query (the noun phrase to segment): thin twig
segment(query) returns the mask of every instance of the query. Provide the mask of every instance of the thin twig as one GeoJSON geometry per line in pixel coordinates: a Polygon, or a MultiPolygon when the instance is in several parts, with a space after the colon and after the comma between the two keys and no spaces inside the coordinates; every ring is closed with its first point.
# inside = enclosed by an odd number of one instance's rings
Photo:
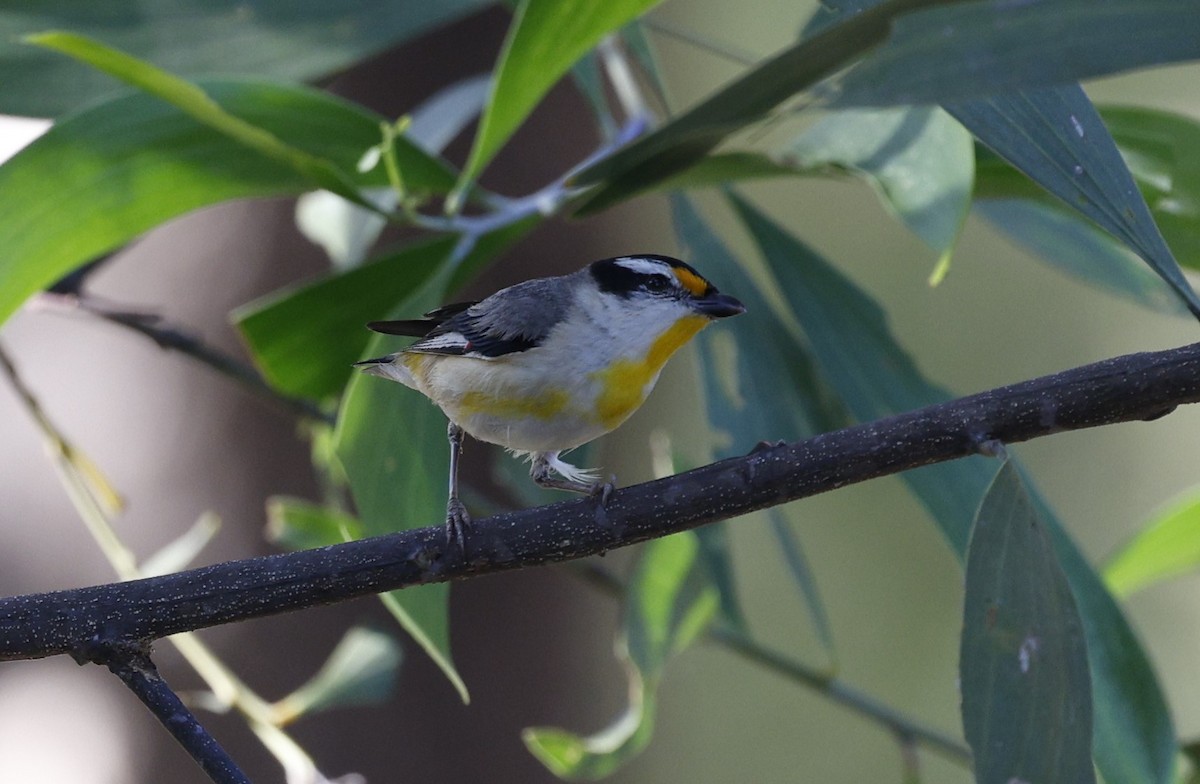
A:
{"type": "Polygon", "coordinates": [[[1171,350],[1128,355],[789,444],[762,449],[674,476],[614,491],[603,507],[594,499],[581,499],[477,520],[473,524],[465,559],[457,543],[448,547],[442,524],[323,548],[233,561],[143,580],[0,600],[0,660],[34,658],[78,651],[99,641],[136,641],[330,603],[410,586],[576,559],[825,492],[854,483],[973,454],[990,442],[1014,443],[1069,430],[1160,417],[1178,405],[1200,401],[1200,343],[1171,350]]]}
{"type": "Polygon", "coordinates": [[[915,740],[955,762],[970,764],[971,752],[963,743],[944,733],[925,726],[833,676],[775,652],[740,633],[726,627],[715,627],[709,631],[709,637],[748,659],[806,686],[833,701],[885,725],[899,738],[915,740]]]}
{"type": "MultiPolygon", "coordinates": [[[[874,699],[827,672],[771,650],[744,634],[726,626],[714,626],[706,633],[707,640],[812,690],[819,695],[884,725],[901,741],[914,741],[926,746],[955,762],[970,764],[971,752],[965,745],[948,735],[925,725],[919,721],[874,699]]],[[[586,562],[571,562],[578,567],[571,573],[610,596],[620,596],[625,589],[621,581],[599,565],[586,562]]]]}
{"type": "Polygon", "coordinates": [[[136,695],[216,784],[249,784],[249,780],[232,759],[200,723],[160,675],[148,656],[143,651],[130,651],[120,655],[106,650],[102,659],[95,662],[105,664],[136,695]]]}
{"type": "Polygon", "coordinates": [[[253,366],[212,346],[181,328],[170,324],[158,315],[115,307],[86,295],[42,293],[37,300],[40,306],[81,312],[132,330],[152,340],[161,348],[180,352],[241,385],[251,392],[300,416],[331,425],[335,422],[334,415],[307,399],[287,395],[273,388],[253,366]]]}

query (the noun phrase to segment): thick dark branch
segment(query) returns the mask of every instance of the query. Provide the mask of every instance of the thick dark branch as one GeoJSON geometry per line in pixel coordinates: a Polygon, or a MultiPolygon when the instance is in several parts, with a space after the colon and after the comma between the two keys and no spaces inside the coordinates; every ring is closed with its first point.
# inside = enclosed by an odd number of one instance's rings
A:
{"type": "Polygon", "coordinates": [[[1168,351],[1133,354],[819,436],[801,442],[764,449],[672,477],[615,491],[604,509],[588,498],[492,517],[473,523],[467,560],[446,550],[442,525],[319,549],[231,562],[144,580],[0,600],[0,660],[83,652],[95,644],[152,639],[174,633],[314,606],[407,586],[579,558],[824,492],[860,481],[976,453],[991,442],[1012,443],[1063,431],[1162,416],[1180,404],[1200,401],[1200,343],[1168,351]]]}

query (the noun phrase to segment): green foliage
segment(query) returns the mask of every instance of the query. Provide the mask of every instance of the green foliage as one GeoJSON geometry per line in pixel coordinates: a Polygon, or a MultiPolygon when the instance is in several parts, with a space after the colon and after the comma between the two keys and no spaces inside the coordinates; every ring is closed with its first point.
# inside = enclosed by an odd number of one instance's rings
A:
{"type": "MultiPolygon", "coordinates": [[[[232,314],[266,386],[277,393],[338,406],[335,430],[312,428],[328,504],[276,497],[268,504],[268,537],[283,548],[315,547],[444,521],[447,453],[445,416],[418,395],[351,370],[354,360],[396,351],[404,344],[363,329],[373,318],[411,318],[440,304],[552,215],[597,213],[648,191],[669,191],[678,243],[708,276],[744,301],[749,312],[698,336],[699,388],[711,433],[704,458],[744,454],[762,440],[798,440],[854,422],[867,422],[950,398],[893,336],[884,308],[832,264],[729,185],[773,178],[779,187],[852,173],[867,178],[892,213],[929,246],[943,272],[971,207],[1050,264],[1151,308],[1200,312],[1200,303],[1176,261],[1200,269],[1200,125],[1185,116],[1134,107],[1096,109],[1075,79],[1200,57],[1200,15],[1171,0],[898,1],[841,3],[822,12],[801,38],[632,141],[608,148],[529,198],[483,193],[473,183],[557,82],[572,70],[605,139],[621,139],[609,96],[622,97],[622,115],[643,113],[642,84],[664,85],[638,20],[655,1],[592,2],[525,0],[518,4],[463,172],[438,155],[480,107],[481,82],[430,113],[396,120],[274,77],[310,76],[357,59],[475,4],[379,3],[360,0],[337,10],[264,1],[256,25],[238,26],[223,3],[194,9],[196,30],[226,44],[222,61],[198,40],[165,47],[176,29],[160,2],[148,2],[145,24],[109,39],[105,22],[127,18],[110,7],[79,16],[76,32],[39,32],[13,12],[0,10],[0,27],[26,36],[10,63],[36,78],[0,80],[0,104],[60,111],[112,76],[132,87],[63,116],[48,133],[0,168],[0,322],[63,276],[185,212],[230,200],[332,192],[340,214],[372,219],[339,224],[342,265],[316,280],[272,293],[232,314]],[[742,253],[679,190],[723,187],[726,213],[758,252],[742,253]],[[787,121],[797,97],[837,109],[777,144],[744,132],[787,121]],[[256,80],[187,78],[214,62],[267,71],[256,80]],[[361,260],[378,238],[385,220],[414,229],[402,244],[361,260]],[[79,89],[58,89],[54,76],[88,72],[79,89]],[[629,84],[611,82],[624,68],[637,73],[629,84]],[[335,19],[355,23],[323,34],[335,19]]],[[[1092,761],[1108,784],[1169,783],[1178,746],[1159,681],[1119,605],[1014,461],[1000,469],[979,456],[909,472],[901,478],[967,569],[961,663],[964,727],[979,781],[1093,781],[1092,761]]],[[[725,524],[649,543],[623,593],[618,653],[630,677],[628,708],[612,726],[589,738],[551,727],[526,730],[526,745],[555,775],[600,779],[614,772],[651,743],[661,680],[674,657],[716,623],[750,647],[757,645],[725,524]]],[[[314,710],[378,699],[391,688],[400,653],[388,636],[356,629],[313,680],[273,707],[279,725],[314,710]]],[[[1104,575],[1117,595],[1196,567],[1194,502],[1156,520],[1109,564],[1104,575]]],[[[388,610],[466,698],[450,647],[447,586],[439,584],[384,595],[388,610]]],[[[799,536],[779,510],[771,511],[775,548],[823,646],[833,655],[833,623],[799,536]]],[[[200,524],[159,559],[162,569],[188,562],[214,532],[200,524]]],[[[911,720],[876,706],[872,715],[903,739],[920,736],[911,720]]],[[[46,28],[69,25],[68,2],[33,3],[46,28]]],[[[805,682],[828,697],[837,691],[818,675],[805,682]]]]}
{"type": "Polygon", "coordinates": [[[1091,757],[1091,702],[1085,644],[1080,619],[1068,582],[1057,560],[1052,543],[1016,469],[1006,462],[985,494],[974,524],[967,559],[961,661],[962,714],[965,734],[973,749],[976,780],[981,784],[1006,784],[1012,781],[1048,781],[1088,784],[1096,782],[1091,757]]]}

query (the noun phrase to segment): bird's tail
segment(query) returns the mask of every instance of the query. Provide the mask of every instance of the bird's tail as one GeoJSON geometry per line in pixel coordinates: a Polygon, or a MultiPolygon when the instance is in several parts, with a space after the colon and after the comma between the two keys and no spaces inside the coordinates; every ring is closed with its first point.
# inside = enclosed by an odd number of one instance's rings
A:
{"type": "Polygon", "coordinates": [[[404,363],[396,361],[402,354],[395,353],[386,356],[363,360],[353,364],[365,373],[401,383],[410,387],[414,387],[415,383],[411,373],[404,363]]]}

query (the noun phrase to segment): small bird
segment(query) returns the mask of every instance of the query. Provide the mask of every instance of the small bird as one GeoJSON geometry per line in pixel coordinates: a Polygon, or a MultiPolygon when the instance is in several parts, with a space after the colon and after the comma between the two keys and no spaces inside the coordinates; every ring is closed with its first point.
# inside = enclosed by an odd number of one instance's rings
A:
{"type": "Polygon", "coordinates": [[[367,328],[380,333],[418,337],[418,341],[400,352],[356,363],[366,373],[402,383],[430,398],[449,418],[450,470],[446,525],[449,540],[463,543],[470,518],[458,494],[458,465],[465,433],[531,460],[531,478],[538,486],[605,497],[613,486],[598,481],[596,473],[562,462],[559,455],[615,429],[645,402],[668,358],[713,320],[744,313],[744,306],[734,297],[723,294],[689,265],[675,258],[647,254],[603,259],[569,275],[530,280],[501,290],[483,300],[446,305],[413,320],[371,322],[367,328]]]}

